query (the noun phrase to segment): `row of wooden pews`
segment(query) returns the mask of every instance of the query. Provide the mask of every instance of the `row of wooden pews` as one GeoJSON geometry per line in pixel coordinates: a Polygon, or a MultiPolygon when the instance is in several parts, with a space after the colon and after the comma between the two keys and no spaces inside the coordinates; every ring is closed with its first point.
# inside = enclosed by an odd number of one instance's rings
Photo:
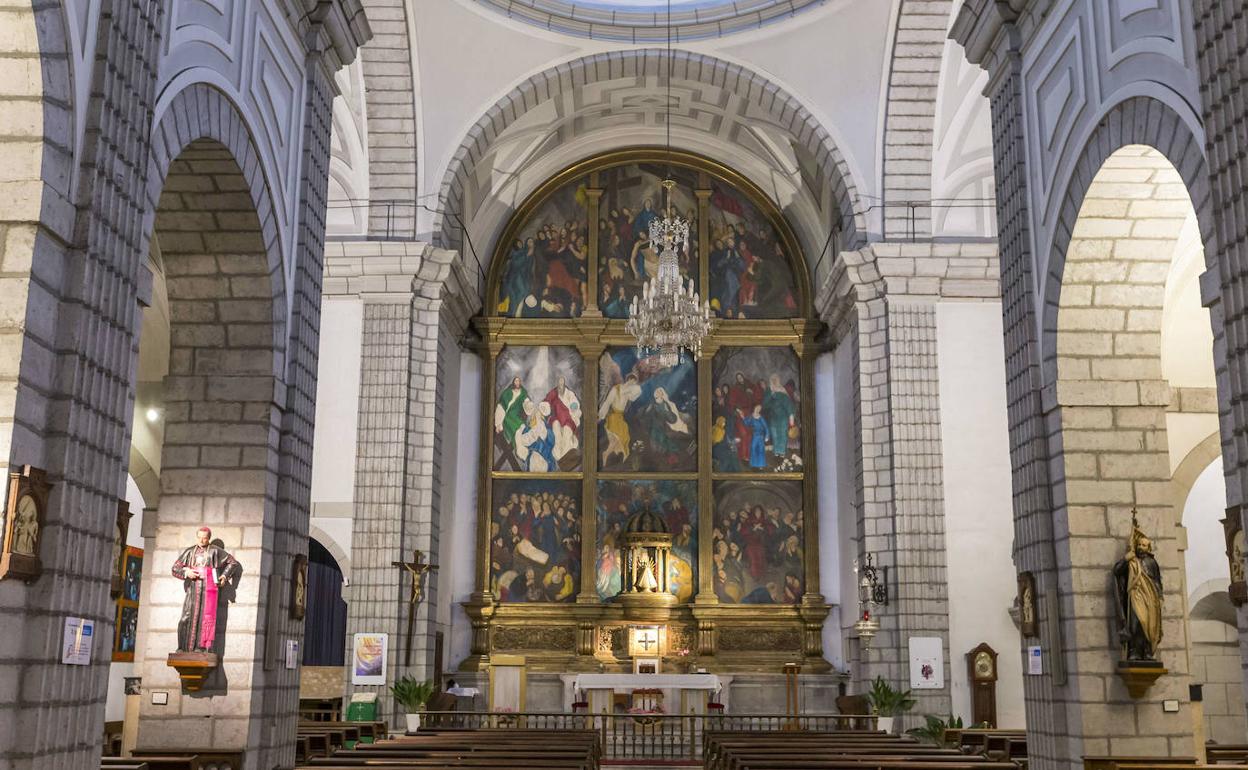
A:
{"type": "Polygon", "coordinates": [[[594,730],[436,729],[347,748],[338,749],[331,756],[308,759],[300,767],[321,770],[346,770],[364,767],[384,767],[390,770],[413,770],[465,768],[480,770],[599,770],[602,748],[599,733],[594,730]]]}
{"type": "Polygon", "coordinates": [[[350,749],[361,743],[372,743],[387,737],[388,729],[385,722],[350,722],[322,720],[318,721],[302,721],[298,724],[296,738],[296,762],[304,762],[316,758],[326,757],[341,749],[350,749]]]}
{"type": "Polygon", "coordinates": [[[962,753],[982,756],[993,761],[1010,760],[1025,768],[1027,764],[1027,744],[1025,731],[993,728],[948,729],[945,735],[946,745],[957,746],[962,753]]]}
{"type": "Polygon", "coordinates": [[[922,744],[910,738],[872,731],[837,731],[821,732],[787,731],[759,732],[755,731],[729,732],[707,731],[703,736],[703,754],[706,770],[1018,770],[1018,764],[1007,760],[994,761],[979,755],[965,754],[958,748],[922,744]]]}

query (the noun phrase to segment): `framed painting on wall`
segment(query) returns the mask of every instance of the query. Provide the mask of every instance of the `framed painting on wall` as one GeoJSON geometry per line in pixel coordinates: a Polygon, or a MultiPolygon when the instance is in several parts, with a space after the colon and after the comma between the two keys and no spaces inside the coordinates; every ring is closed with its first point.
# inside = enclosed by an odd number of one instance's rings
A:
{"type": "Polygon", "coordinates": [[[587,302],[588,215],[585,180],[581,178],[565,184],[538,204],[512,233],[497,290],[496,311],[501,315],[518,318],[566,318],[580,316],[587,302]]]}
{"type": "Polygon", "coordinates": [[[790,347],[726,347],[716,353],[713,364],[712,443],[713,470],[717,473],[748,472],[802,472],[799,367],[796,355],[790,347]]]}
{"type": "Polygon", "coordinates": [[[805,589],[803,513],[802,508],[802,481],[766,480],[762,481],[717,481],[714,485],[715,511],[712,550],[713,584],[720,602],[734,604],[799,604],[805,589]]]}
{"type": "Polygon", "coordinates": [[[583,360],[575,347],[507,345],[496,360],[496,400],[493,415],[493,471],[545,473],[579,471],[581,467],[582,408],[581,404],[583,360]]]}
{"type": "Polygon", "coordinates": [[[143,564],[143,549],[132,546],[126,546],[120,559],[122,573],[121,578],[120,592],[116,600],[116,611],[112,660],[116,662],[133,662],[136,643],[138,612],[143,564]]]}
{"type": "Polygon", "coordinates": [[[605,472],[692,472],[697,470],[697,370],[687,356],[674,367],[659,366],[657,356],[638,355],[636,347],[609,347],[599,360],[599,468],[605,472]]]}
{"type": "Polygon", "coordinates": [[[491,589],[502,603],[543,602],[568,603],[575,601],[581,574],[581,518],[580,514],[581,482],[576,480],[509,478],[494,480],[493,497],[494,510],[491,520],[491,589]]]}

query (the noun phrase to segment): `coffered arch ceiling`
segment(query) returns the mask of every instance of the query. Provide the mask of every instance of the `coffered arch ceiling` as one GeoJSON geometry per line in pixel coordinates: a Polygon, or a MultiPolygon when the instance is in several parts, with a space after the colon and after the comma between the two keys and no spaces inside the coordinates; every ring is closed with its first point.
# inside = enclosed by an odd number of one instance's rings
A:
{"type": "MultiPolygon", "coordinates": [[[[480,4],[539,27],[586,38],[634,43],[652,43],[666,40],[669,24],[667,0],[473,0],[480,4]]],[[[673,39],[679,41],[718,37],[740,31],[755,29],[770,23],[786,19],[808,8],[824,4],[828,0],[671,0],[670,24],[673,39]]]]}
{"type": "MultiPolygon", "coordinates": [[[[655,48],[592,55],[554,67],[525,81],[486,112],[471,129],[451,161],[439,191],[440,212],[433,230],[447,245],[461,249],[471,264],[474,251],[484,269],[495,238],[518,205],[543,181],[570,164],[608,150],[634,146],[660,146],[665,143],[665,53],[655,48]],[[470,245],[461,239],[460,222],[467,223],[470,245]]],[[[839,245],[854,243],[867,229],[856,215],[858,195],[847,164],[828,133],[797,100],[756,73],[707,55],[677,51],[672,62],[671,131],[673,146],[706,155],[734,168],[763,189],[786,215],[798,235],[813,271],[821,258],[829,264],[839,245]]]]}

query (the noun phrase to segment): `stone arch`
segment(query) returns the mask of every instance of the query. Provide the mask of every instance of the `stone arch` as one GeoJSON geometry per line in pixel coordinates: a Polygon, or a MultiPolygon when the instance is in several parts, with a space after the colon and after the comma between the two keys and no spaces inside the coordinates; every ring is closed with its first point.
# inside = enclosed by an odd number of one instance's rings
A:
{"type": "Polygon", "coordinates": [[[278,535],[278,482],[281,463],[280,432],[285,405],[285,281],[271,194],[245,119],[219,90],[199,83],[177,94],[154,131],[146,193],[149,207],[143,233],[144,248],[157,244],[164,270],[170,317],[168,374],[163,382],[164,430],[160,467],[160,503],[154,515],[149,559],[162,567],[146,571],[140,617],[143,675],[153,686],[179,691],[178,675],[165,663],[165,655],[178,646],[183,589],[167,569],[194,540],[194,530],[206,525],[242,566],[242,574],[224,589],[228,601],[220,603],[216,652],[230,648],[233,664],[216,668],[196,697],[231,695],[240,704],[229,720],[216,720],[209,735],[202,735],[202,707],[187,695],[164,707],[142,706],[138,744],[155,749],[186,745],[194,735],[202,745],[247,750],[260,765],[282,764],[291,747],[264,739],[252,692],[273,686],[263,673],[263,635],[256,621],[266,615],[277,558],[272,543],[278,535]]]}
{"type": "Polygon", "coordinates": [[[1212,462],[1220,456],[1222,450],[1220,433],[1214,431],[1193,448],[1180,462],[1171,477],[1174,499],[1179,506],[1186,500],[1200,475],[1212,462]]]}
{"type": "MultiPolygon", "coordinates": [[[[1178,116],[1157,101],[1131,98],[1114,108],[1094,133],[1067,185],[1055,248],[1049,260],[1040,318],[1041,372],[1049,454],[1054,473],[1052,515],[1065,648],[1062,653],[1071,682],[1061,692],[1069,717],[1081,723],[1079,752],[1142,753],[1153,747],[1164,752],[1180,752],[1174,741],[1159,743],[1147,733],[1113,727],[1165,698],[1180,697],[1191,677],[1191,639],[1182,592],[1181,516],[1171,476],[1170,439],[1166,415],[1172,388],[1162,368],[1162,338],[1167,279],[1183,258],[1178,254],[1185,222],[1199,230],[1182,252],[1210,264],[1211,224],[1201,148],[1178,116]],[[1122,681],[1104,664],[1121,658],[1112,630],[1114,613],[1105,566],[1119,560],[1137,510],[1140,528],[1155,541],[1158,562],[1170,570],[1163,580],[1165,631],[1157,653],[1171,673],[1140,698],[1130,698],[1122,681]]],[[[1208,324],[1220,339],[1220,316],[1211,312],[1208,324]]]]}
{"type": "Polygon", "coordinates": [[[314,539],[324,547],[336,561],[343,575],[344,586],[350,585],[351,565],[350,555],[337,540],[315,524],[309,524],[308,539],[314,539]]]}
{"type": "Polygon", "coordinates": [[[929,238],[932,231],[932,149],[934,141],[937,92],[942,72],[941,63],[945,48],[953,0],[898,0],[884,109],[882,160],[883,232],[886,238],[929,238]]]}
{"type": "MultiPolygon", "coordinates": [[[[859,196],[848,159],[840,152],[832,136],[797,98],[762,76],[739,65],[699,53],[676,51],[672,69],[672,82],[718,89],[734,109],[749,110],[752,118],[780,131],[803,160],[794,171],[803,185],[821,198],[817,201],[844,245],[865,242],[868,227],[859,211],[859,196]]],[[[459,221],[443,212],[456,212],[461,219],[472,219],[473,211],[467,210],[471,175],[489,167],[487,160],[493,147],[509,129],[522,130],[525,116],[537,116],[539,108],[565,109],[561,101],[577,89],[614,80],[656,78],[666,70],[665,51],[651,48],[601,53],[562,63],[526,79],[491,107],[470,129],[451,159],[438,192],[440,205],[432,223],[435,238],[450,246],[458,245],[459,221]]],[[[579,157],[590,157],[609,147],[585,148],[579,157]]],[[[549,139],[566,147],[569,136],[549,139]]],[[[707,155],[715,152],[703,147],[687,147],[707,155]]],[[[489,254],[489,244],[478,244],[479,252],[489,254]]],[[[565,166],[578,158],[564,157],[559,163],[565,166]]],[[[629,143],[627,135],[618,139],[620,147],[629,143]]]]}
{"type": "MultiPolygon", "coordinates": [[[[210,166],[228,156],[237,166],[243,186],[211,191],[209,195],[220,194],[216,201],[234,207],[235,212],[244,211],[249,204],[258,218],[258,235],[265,259],[264,272],[271,301],[272,349],[278,353],[274,356],[272,373],[279,378],[283,372],[285,343],[285,282],[272,194],[263,172],[256,146],[242,115],[223,92],[206,83],[197,83],[187,87],[174,97],[161,120],[153,129],[146,187],[147,206],[140,253],[147,255],[162,201],[175,160],[194,142],[203,142],[194,154],[210,166]],[[207,142],[216,142],[221,148],[210,152],[207,142]],[[246,204],[239,198],[240,194],[248,197],[246,204]]],[[[167,274],[170,250],[162,244],[167,274]]],[[[242,275],[230,282],[243,285],[242,275]]],[[[174,190],[189,193],[194,190],[174,190]]]]}
{"type": "MultiPolygon", "coordinates": [[[[1067,181],[1047,272],[1044,281],[1040,336],[1042,367],[1045,382],[1054,382],[1056,378],[1055,338],[1057,327],[1057,312],[1067,258],[1073,231],[1090,184],[1098,171],[1112,154],[1128,145],[1142,145],[1154,148],[1176,169],[1186,188],[1196,214],[1207,267],[1214,268],[1216,249],[1208,173],[1201,144],[1178,113],[1160,101],[1145,97],[1133,97],[1117,104],[1106,113],[1089,139],[1079,160],[1067,181]]],[[[1215,339],[1221,340],[1220,329],[1215,328],[1215,339]]],[[[1217,370],[1222,371],[1224,365],[1219,361],[1217,370]]]]}

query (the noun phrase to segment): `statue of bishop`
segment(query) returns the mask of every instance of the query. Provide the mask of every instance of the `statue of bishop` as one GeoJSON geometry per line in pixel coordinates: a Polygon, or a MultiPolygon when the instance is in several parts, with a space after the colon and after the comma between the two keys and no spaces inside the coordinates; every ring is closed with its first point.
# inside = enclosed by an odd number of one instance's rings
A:
{"type": "Polygon", "coordinates": [[[208,527],[202,527],[197,532],[197,544],[184,550],[172,566],[172,575],[183,580],[185,595],[183,608],[178,627],[178,652],[213,652],[215,646],[219,591],[227,582],[241,571],[241,565],[222,548],[211,542],[212,533],[208,527]]]}

